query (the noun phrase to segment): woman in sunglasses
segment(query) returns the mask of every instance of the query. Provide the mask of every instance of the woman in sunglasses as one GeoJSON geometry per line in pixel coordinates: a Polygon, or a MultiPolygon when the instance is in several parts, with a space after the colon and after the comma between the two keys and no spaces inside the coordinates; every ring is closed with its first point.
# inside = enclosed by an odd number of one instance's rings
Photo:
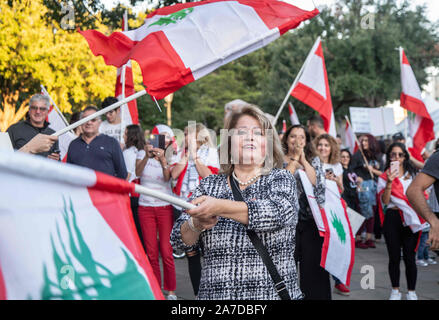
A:
{"type": "Polygon", "coordinates": [[[408,204],[408,200],[405,194],[408,187],[413,180],[417,170],[411,165],[410,156],[405,147],[402,143],[397,142],[390,145],[386,154],[386,160],[385,172],[379,177],[377,189],[379,197],[379,201],[381,222],[383,226],[383,232],[389,256],[389,263],[388,267],[392,288],[390,300],[401,300],[401,294],[399,290],[401,249],[403,249],[403,258],[405,265],[408,291],[407,300],[417,300],[415,289],[417,272],[415,252],[419,237],[420,221],[416,213],[408,204]]]}

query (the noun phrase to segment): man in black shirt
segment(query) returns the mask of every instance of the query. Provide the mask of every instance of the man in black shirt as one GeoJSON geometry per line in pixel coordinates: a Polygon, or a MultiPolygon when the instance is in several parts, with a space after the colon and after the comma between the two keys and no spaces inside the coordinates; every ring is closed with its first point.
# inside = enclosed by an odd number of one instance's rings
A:
{"type": "MultiPolygon", "coordinates": [[[[70,163],[85,167],[111,175],[125,180],[127,176],[127,171],[121,148],[117,140],[104,134],[99,134],[99,127],[101,122],[100,117],[88,121],[82,125],[82,131],[81,135],[70,143],[67,155],[67,163],[70,163]]],[[[96,107],[92,106],[88,106],[81,112],[81,119],[82,119],[98,111],[96,107]]]]}
{"type": "Polygon", "coordinates": [[[409,186],[406,193],[409,200],[415,211],[421,215],[424,219],[428,221],[431,226],[430,229],[428,242],[431,242],[431,249],[439,249],[439,220],[428,205],[423,192],[432,185],[434,185],[436,196],[439,196],[439,151],[436,151],[426,162],[423,169],[409,186]]]}
{"type": "MultiPolygon", "coordinates": [[[[26,119],[15,124],[9,127],[7,131],[10,137],[12,145],[15,150],[19,150],[38,134],[43,134],[50,135],[55,132],[55,131],[48,127],[50,125],[46,120],[50,106],[49,98],[40,94],[36,94],[31,97],[29,104],[29,110],[26,119]]],[[[56,142],[49,151],[36,154],[55,160],[60,160],[58,142],[56,142]]]]}

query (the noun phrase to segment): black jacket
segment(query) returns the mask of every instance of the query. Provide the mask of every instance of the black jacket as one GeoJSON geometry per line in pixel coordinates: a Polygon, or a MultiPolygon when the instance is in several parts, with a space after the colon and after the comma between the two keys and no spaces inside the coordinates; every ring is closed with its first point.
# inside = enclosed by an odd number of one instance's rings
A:
{"type": "MultiPolygon", "coordinates": [[[[56,131],[48,127],[50,123],[46,122],[42,128],[37,128],[33,126],[28,120],[23,120],[9,127],[7,131],[9,134],[13,148],[17,150],[24,146],[27,143],[35,136],[39,133],[50,135],[56,131]]],[[[50,154],[55,150],[59,149],[58,142],[56,142],[48,152],[41,153],[37,154],[46,157],[50,154]]]]}

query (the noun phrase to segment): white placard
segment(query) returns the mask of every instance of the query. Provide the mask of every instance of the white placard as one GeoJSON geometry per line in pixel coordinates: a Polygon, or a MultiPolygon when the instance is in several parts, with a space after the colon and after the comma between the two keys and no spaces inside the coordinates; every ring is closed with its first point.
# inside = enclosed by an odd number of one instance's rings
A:
{"type": "Polygon", "coordinates": [[[347,208],[347,212],[351,227],[352,231],[354,235],[356,234],[366,218],[354,210],[348,207],[347,208]]]}
{"type": "Polygon", "coordinates": [[[381,136],[393,134],[397,132],[397,129],[395,123],[393,109],[391,108],[383,108],[385,107],[377,108],[351,107],[349,107],[352,127],[355,133],[369,133],[375,136],[381,136]]]}

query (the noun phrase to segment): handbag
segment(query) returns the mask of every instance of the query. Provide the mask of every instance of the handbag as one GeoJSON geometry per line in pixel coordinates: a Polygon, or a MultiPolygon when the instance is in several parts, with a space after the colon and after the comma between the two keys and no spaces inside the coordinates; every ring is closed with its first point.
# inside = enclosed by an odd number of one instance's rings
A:
{"type": "MultiPolygon", "coordinates": [[[[261,257],[275,285],[275,288],[282,301],[283,300],[291,300],[288,290],[282,278],[279,274],[277,269],[272,260],[266,248],[254,230],[247,230],[247,234],[255,248],[261,257]]],[[[242,194],[235,179],[230,174],[230,179],[233,195],[235,201],[244,201],[242,194]]]]}

